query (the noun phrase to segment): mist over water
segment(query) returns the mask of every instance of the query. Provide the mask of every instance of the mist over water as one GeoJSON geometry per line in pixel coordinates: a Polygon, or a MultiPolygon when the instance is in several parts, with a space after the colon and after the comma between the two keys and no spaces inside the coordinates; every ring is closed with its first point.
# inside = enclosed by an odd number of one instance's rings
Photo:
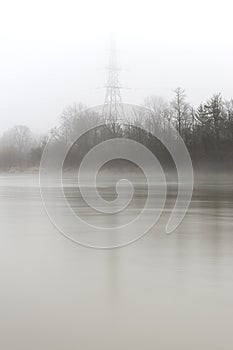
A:
{"type": "MultiPolygon", "coordinates": [[[[175,177],[169,173],[168,193],[166,207],[158,223],[150,232],[137,242],[121,249],[104,251],[85,248],[68,240],[56,230],[45,213],[41,200],[37,175],[0,175],[0,233],[1,284],[0,301],[1,342],[3,349],[17,349],[19,344],[23,350],[31,349],[89,349],[192,349],[231,349],[233,338],[232,332],[233,280],[232,272],[233,256],[232,216],[233,202],[232,190],[233,186],[232,176],[227,174],[217,175],[208,173],[196,175],[193,197],[188,213],[179,228],[171,235],[165,235],[164,229],[176,196],[177,186],[175,177]]],[[[117,220],[125,220],[132,215],[143,205],[146,195],[146,187],[142,176],[138,173],[134,175],[135,185],[134,199],[128,212],[115,215],[103,215],[98,219],[96,213],[80,202],[72,176],[68,172],[65,176],[65,189],[67,197],[75,208],[81,208],[83,218],[92,223],[98,221],[110,225],[115,225],[117,220]]],[[[119,175],[104,171],[100,176],[99,188],[102,195],[110,200],[115,197],[114,182],[119,175]]],[[[55,206],[59,204],[59,198],[52,197],[55,206]]],[[[48,182],[48,191],[53,190],[48,182]]]]}
{"type": "Polygon", "coordinates": [[[0,350],[232,350],[233,340],[233,129],[232,65],[233,45],[233,2],[226,0],[220,2],[176,0],[134,2],[129,0],[46,1],[13,0],[1,2],[0,19],[0,293],[0,350]]]}

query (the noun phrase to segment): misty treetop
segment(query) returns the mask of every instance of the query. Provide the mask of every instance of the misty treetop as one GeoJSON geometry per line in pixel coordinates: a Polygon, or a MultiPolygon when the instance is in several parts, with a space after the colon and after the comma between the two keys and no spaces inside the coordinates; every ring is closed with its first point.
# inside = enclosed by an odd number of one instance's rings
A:
{"type": "Polygon", "coordinates": [[[69,144],[76,134],[89,125],[103,123],[102,127],[95,129],[84,135],[72,146],[66,160],[65,165],[69,167],[79,164],[84,155],[95,145],[104,140],[115,137],[127,137],[142,143],[156,155],[162,163],[169,164],[171,161],[164,146],[151,135],[156,128],[164,128],[175,127],[183,139],[189,151],[194,167],[217,166],[221,163],[224,168],[233,168],[233,98],[229,101],[223,99],[222,94],[216,94],[195,108],[188,104],[184,89],[178,88],[174,90],[174,99],[170,103],[160,97],[152,96],[146,98],[143,105],[149,112],[144,115],[143,109],[135,111],[134,122],[135,127],[113,123],[106,123],[101,114],[80,104],[67,107],[60,116],[60,126],[49,131],[47,135],[35,136],[27,126],[18,125],[3,133],[0,139],[0,170],[5,171],[11,171],[32,168],[38,169],[43,150],[49,137],[54,140],[54,147],[58,147],[60,142],[69,144]],[[145,125],[151,133],[143,131],[145,125]]]}

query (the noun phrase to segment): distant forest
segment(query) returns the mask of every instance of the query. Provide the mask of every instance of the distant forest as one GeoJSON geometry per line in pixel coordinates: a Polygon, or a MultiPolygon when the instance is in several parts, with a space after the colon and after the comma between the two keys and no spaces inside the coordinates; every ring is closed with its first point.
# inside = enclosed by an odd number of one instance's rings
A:
{"type": "Polygon", "coordinates": [[[135,114],[134,127],[111,122],[106,123],[102,116],[81,104],[70,106],[63,111],[60,117],[60,126],[49,131],[47,135],[35,136],[27,126],[18,125],[3,133],[0,139],[0,170],[13,172],[31,169],[38,170],[42,153],[48,138],[53,137],[55,146],[62,142],[68,144],[78,131],[91,121],[101,122],[105,125],[98,131],[94,130],[81,137],[71,149],[64,165],[70,168],[78,164],[91,147],[104,140],[115,137],[127,137],[142,143],[156,155],[162,163],[169,166],[172,162],[163,146],[148,132],[143,131],[145,126],[152,132],[157,128],[165,128],[173,126],[179,133],[183,139],[190,153],[194,168],[199,169],[233,169],[233,99],[225,100],[220,94],[216,94],[204,102],[197,108],[192,107],[186,100],[185,90],[178,88],[174,92],[174,99],[170,103],[160,97],[152,96],[146,98],[143,105],[150,111],[146,116],[139,113],[135,114]]]}

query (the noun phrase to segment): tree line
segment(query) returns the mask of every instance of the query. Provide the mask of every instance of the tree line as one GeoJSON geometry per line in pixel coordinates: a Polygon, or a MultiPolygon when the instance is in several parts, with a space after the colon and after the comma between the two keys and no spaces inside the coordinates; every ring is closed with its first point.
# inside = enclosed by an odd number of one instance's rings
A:
{"type": "Polygon", "coordinates": [[[169,102],[160,97],[152,96],[146,98],[143,105],[146,109],[139,109],[134,111],[134,117],[133,126],[126,122],[126,126],[119,123],[112,123],[105,120],[101,113],[92,109],[88,109],[82,104],[66,107],[60,117],[60,126],[52,129],[48,134],[40,136],[34,136],[27,126],[18,125],[3,133],[0,139],[0,171],[13,171],[31,168],[38,169],[41,157],[48,138],[52,138],[55,148],[61,143],[69,144],[74,139],[76,134],[86,126],[101,123],[102,126],[92,130],[83,136],[72,146],[65,162],[65,166],[71,167],[82,161],[83,156],[96,144],[113,137],[127,137],[142,143],[152,151],[159,159],[163,163],[168,165],[172,163],[168,153],[164,146],[152,136],[154,131],[159,128],[163,129],[172,127],[176,129],[184,141],[189,151],[194,167],[207,168],[217,168],[233,169],[233,99],[225,100],[221,94],[215,94],[195,108],[187,102],[185,91],[181,88],[176,88],[174,92],[174,98],[169,102]],[[144,131],[145,126],[152,133],[144,131]]]}

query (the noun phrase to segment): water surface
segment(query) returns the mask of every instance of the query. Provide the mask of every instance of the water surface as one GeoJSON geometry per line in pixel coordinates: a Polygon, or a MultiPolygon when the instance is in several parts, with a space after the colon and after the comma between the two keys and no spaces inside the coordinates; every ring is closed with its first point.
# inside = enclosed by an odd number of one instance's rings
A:
{"type": "MultiPolygon", "coordinates": [[[[174,234],[167,236],[162,232],[170,210],[169,201],[173,202],[172,185],[167,208],[158,225],[140,240],[129,246],[116,250],[103,251],[85,248],[73,243],[60,234],[48,219],[41,202],[37,175],[2,175],[0,179],[0,276],[1,280],[0,299],[0,340],[1,350],[53,350],[76,349],[115,350],[160,349],[194,350],[232,349],[233,339],[232,325],[233,317],[233,181],[231,176],[198,176],[191,205],[186,217],[174,234]]],[[[72,196],[73,186],[67,178],[68,194],[72,196]]],[[[143,193],[140,192],[135,203],[143,203],[143,193]]],[[[102,218],[103,223],[110,218],[102,218]]],[[[86,216],[84,207],[82,215],[86,216]]],[[[87,219],[92,220],[91,214],[87,219]]]]}

